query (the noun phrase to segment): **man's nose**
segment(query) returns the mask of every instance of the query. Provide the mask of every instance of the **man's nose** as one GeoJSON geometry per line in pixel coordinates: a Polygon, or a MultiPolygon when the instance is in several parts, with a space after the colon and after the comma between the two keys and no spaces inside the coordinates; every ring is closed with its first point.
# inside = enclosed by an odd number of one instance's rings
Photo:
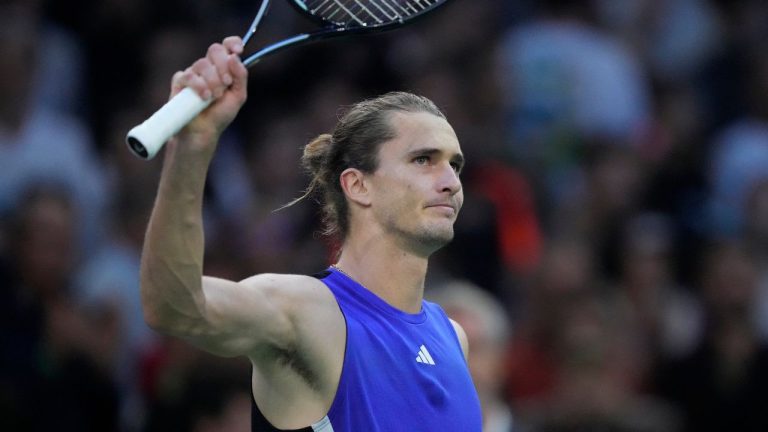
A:
{"type": "Polygon", "coordinates": [[[462,186],[461,181],[458,174],[454,168],[451,164],[445,164],[443,169],[440,171],[439,184],[439,190],[442,192],[448,192],[452,195],[460,191],[462,186]]]}

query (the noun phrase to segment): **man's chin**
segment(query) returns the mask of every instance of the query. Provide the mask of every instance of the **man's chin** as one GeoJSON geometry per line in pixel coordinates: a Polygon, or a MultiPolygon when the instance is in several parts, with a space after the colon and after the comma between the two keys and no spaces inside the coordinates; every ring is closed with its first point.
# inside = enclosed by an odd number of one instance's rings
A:
{"type": "Polygon", "coordinates": [[[424,226],[415,230],[397,230],[398,236],[402,242],[401,246],[419,255],[428,256],[435,252],[449,243],[454,237],[453,223],[441,223],[424,226]]]}
{"type": "Polygon", "coordinates": [[[452,228],[448,230],[432,230],[423,234],[419,239],[418,242],[427,253],[432,253],[445,246],[453,240],[454,236],[454,232],[452,228]]]}

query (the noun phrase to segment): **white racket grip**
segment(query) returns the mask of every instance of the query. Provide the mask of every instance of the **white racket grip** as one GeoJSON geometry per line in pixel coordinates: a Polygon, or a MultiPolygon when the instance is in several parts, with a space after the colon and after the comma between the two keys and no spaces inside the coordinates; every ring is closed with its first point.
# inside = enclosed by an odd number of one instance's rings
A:
{"type": "Polygon", "coordinates": [[[193,90],[187,87],[182,90],[145,121],[128,132],[126,142],[130,150],[139,157],[146,160],[152,159],[170,138],[177,133],[201,112],[210,105],[211,100],[204,100],[193,90]]]}

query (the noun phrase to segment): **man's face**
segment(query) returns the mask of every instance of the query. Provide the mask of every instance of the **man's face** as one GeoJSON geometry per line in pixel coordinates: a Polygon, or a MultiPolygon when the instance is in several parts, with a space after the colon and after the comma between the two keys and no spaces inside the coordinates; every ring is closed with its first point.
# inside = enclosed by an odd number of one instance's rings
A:
{"type": "Polygon", "coordinates": [[[382,144],[378,156],[378,169],[369,177],[372,194],[372,212],[385,233],[393,234],[402,246],[421,254],[429,254],[443,246],[453,238],[453,225],[463,202],[463,193],[459,174],[464,162],[456,134],[446,120],[428,113],[397,113],[391,114],[390,121],[397,135],[394,139],[382,144]]]}

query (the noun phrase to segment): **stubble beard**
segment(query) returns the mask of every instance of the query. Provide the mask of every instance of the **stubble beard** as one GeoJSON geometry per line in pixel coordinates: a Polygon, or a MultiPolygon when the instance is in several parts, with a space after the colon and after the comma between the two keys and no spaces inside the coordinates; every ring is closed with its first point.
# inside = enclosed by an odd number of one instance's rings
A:
{"type": "Polygon", "coordinates": [[[414,229],[408,229],[394,225],[391,228],[391,232],[394,232],[402,244],[403,248],[420,255],[428,256],[450,243],[454,236],[453,224],[452,223],[447,227],[433,225],[431,226],[421,226],[414,229]]]}

